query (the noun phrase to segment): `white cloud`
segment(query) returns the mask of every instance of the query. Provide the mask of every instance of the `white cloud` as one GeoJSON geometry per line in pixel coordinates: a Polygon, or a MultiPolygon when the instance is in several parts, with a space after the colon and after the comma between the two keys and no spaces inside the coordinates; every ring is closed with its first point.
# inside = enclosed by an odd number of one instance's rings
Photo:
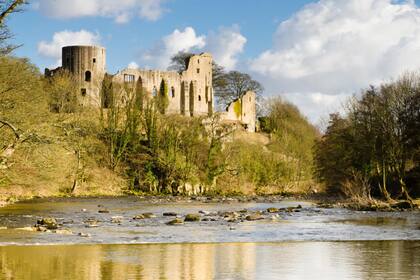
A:
{"type": "Polygon", "coordinates": [[[55,64],[59,65],[61,60],[62,47],[70,45],[96,45],[100,43],[100,36],[97,32],[96,34],[82,29],[82,30],[74,32],[72,31],[66,30],[54,33],[52,40],[48,42],[46,41],[42,41],[38,43],[38,53],[43,56],[47,58],[51,58],[56,60],[58,62],[55,64]]]}
{"type": "Polygon", "coordinates": [[[231,70],[235,68],[238,60],[238,55],[242,53],[244,49],[247,39],[241,34],[238,26],[231,27],[223,27],[219,28],[218,32],[210,32],[207,41],[207,45],[206,49],[213,54],[215,60],[219,65],[223,66],[227,70],[231,70]]]}
{"type": "Polygon", "coordinates": [[[287,100],[297,105],[303,114],[308,117],[311,122],[315,124],[319,124],[320,120],[327,117],[329,113],[338,111],[343,113],[343,107],[346,103],[347,99],[353,95],[344,94],[330,95],[317,92],[307,92],[303,93],[296,92],[290,93],[279,94],[287,100]]]}
{"type": "Polygon", "coordinates": [[[167,0],[84,0],[39,0],[37,7],[43,13],[51,17],[58,18],[73,18],[91,16],[97,16],[113,18],[118,23],[127,23],[133,16],[138,16],[145,19],[153,21],[161,17],[164,11],[162,4],[167,0]]]}
{"type": "Polygon", "coordinates": [[[153,48],[149,50],[144,54],[142,59],[153,66],[161,69],[165,69],[169,66],[171,57],[181,51],[186,52],[191,52],[199,50],[203,48],[206,44],[206,38],[204,35],[198,36],[195,31],[192,27],[187,27],[182,31],[176,29],[170,34],[162,38],[153,48]]]}
{"type": "Polygon", "coordinates": [[[299,105],[309,101],[314,105],[318,104],[320,108],[311,114],[314,116],[325,110],[325,104],[337,97],[348,96],[360,89],[387,79],[398,76],[404,71],[417,70],[420,66],[420,10],[413,1],[377,0],[321,0],[315,3],[308,4],[290,18],[280,24],[274,36],[274,42],[272,48],[264,52],[251,62],[250,68],[258,74],[270,93],[287,92],[289,97],[296,93],[295,103],[299,105]],[[313,95],[314,91],[321,95],[313,95]]]}
{"type": "Polygon", "coordinates": [[[127,67],[130,69],[138,69],[139,67],[139,66],[136,62],[132,61],[134,62],[130,62],[127,67]]]}
{"type": "Polygon", "coordinates": [[[240,32],[238,26],[231,27],[222,27],[216,32],[211,31],[208,36],[204,35],[198,35],[192,27],[187,27],[183,30],[175,29],[171,34],[164,36],[161,40],[157,42],[153,48],[146,50],[141,59],[143,63],[156,68],[165,69],[169,66],[171,57],[181,51],[186,52],[199,52],[208,51],[212,54],[216,62],[228,70],[232,70],[236,67],[238,60],[238,55],[242,53],[247,40],[240,32]]]}

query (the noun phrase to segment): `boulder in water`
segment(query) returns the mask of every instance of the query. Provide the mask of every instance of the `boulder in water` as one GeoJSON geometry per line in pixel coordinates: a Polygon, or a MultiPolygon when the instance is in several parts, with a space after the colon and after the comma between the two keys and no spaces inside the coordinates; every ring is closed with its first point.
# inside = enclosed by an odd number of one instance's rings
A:
{"type": "Polygon", "coordinates": [[[197,214],[187,214],[184,219],[185,222],[199,222],[200,220],[200,216],[197,214]]]}
{"type": "Polygon", "coordinates": [[[246,216],[246,220],[249,221],[255,221],[264,219],[262,215],[258,213],[254,213],[256,214],[253,214],[246,216]]]}
{"type": "Polygon", "coordinates": [[[165,224],[169,225],[180,225],[184,223],[182,219],[177,218],[175,219],[170,221],[165,224]]]}
{"type": "Polygon", "coordinates": [[[49,218],[43,218],[38,220],[37,222],[37,226],[42,226],[49,230],[54,230],[58,228],[58,226],[57,222],[55,218],[47,217],[49,218]]]}

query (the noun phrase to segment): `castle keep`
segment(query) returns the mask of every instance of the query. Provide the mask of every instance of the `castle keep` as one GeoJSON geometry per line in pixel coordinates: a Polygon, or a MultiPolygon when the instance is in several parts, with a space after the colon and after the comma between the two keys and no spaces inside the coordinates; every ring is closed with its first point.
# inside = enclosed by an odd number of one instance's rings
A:
{"type": "MultiPolygon", "coordinates": [[[[113,83],[124,84],[132,84],[140,87],[150,96],[156,96],[163,85],[167,88],[168,104],[164,114],[180,114],[186,116],[209,116],[213,114],[214,106],[214,99],[212,83],[212,56],[208,53],[193,56],[187,61],[186,70],[180,73],[173,71],[131,69],[129,68],[119,71],[111,77],[113,83]]],[[[106,97],[101,95],[101,87],[106,74],[106,49],[98,46],[67,46],[62,48],[62,67],[52,70],[46,69],[45,76],[51,76],[60,69],[69,70],[76,78],[80,90],[79,101],[85,106],[104,106],[106,97]]],[[[222,120],[240,122],[249,132],[254,132],[256,119],[255,110],[255,93],[247,92],[243,98],[232,103],[221,116],[222,120]]]]}

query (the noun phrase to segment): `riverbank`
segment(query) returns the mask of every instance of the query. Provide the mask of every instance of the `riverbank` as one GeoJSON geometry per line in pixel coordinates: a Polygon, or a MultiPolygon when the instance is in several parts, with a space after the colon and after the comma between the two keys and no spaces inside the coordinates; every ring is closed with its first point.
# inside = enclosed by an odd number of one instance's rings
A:
{"type": "Polygon", "coordinates": [[[283,201],[306,201],[316,204],[321,208],[344,208],[359,211],[383,211],[387,212],[396,211],[403,211],[420,209],[420,198],[413,201],[414,205],[410,205],[407,201],[396,201],[389,203],[378,200],[374,200],[370,202],[359,203],[342,197],[328,195],[324,193],[313,194],[295,194],[273,195],[210,195],[186,196],[180,195],[176,196],[170,195],[136,194],[129,194],[121,192],[113,195],[66,195],[48,196],[44,197],[36,196],[17,198],[11,197],[10,199],[3,201],[0,200],[0,208],[19,202],[32,201],[54,201],[64,199],[107,199],[132,198],[142,202],[147,202],[152,204],[173,203],[187,203],[191,202],[214,203],[277,203],[283,201]]]}

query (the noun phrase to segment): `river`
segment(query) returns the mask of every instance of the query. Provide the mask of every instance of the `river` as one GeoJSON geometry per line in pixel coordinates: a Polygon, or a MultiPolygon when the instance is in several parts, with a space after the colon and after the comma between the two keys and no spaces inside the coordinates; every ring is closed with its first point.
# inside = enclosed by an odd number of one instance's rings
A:
{"type": "Polygon", "coordinates": [[[10,205],[0,209],[0,279],[316,279],[420,279],[420,215],[419,211],[399,212],[357,212],[344,209],[322,209],[309,202],[299,201],[282,201],[274,203],[244,203],[232,202],[218,203],[193,201],[173,202],[150,202],[129,197],[123,198],[34,200],[10,205]],[[27,231],[28,227],[33,226],[41,217],[55,217],[62,229],[67,228],[69,234],[27,231]],[[201,221],[172,226],[165,224],[176,217],[162,215],[172,211],[181,218],[190,213],[201,213],[201,221]],[[262,220],[249,221],[241,217],[261,210],[262,220]],[[267,208],[297,207],[290,211],[281,211],[277,213],[266,213],[267,208]],[[154,214],[150,219],[134,220],[134,216],[145,212],[154,214]],[[234,219],[229,218],[226,213],[236,215],[234,219]]]}

